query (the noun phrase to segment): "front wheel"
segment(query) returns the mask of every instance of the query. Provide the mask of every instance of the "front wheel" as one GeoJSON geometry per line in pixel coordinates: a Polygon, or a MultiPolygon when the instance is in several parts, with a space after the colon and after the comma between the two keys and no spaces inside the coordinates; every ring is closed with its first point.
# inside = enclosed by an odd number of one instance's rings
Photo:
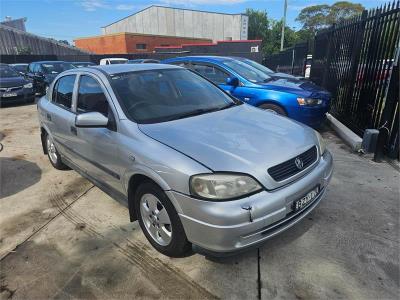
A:
{"type": "Polygon", "coordinates": [[[135,194],[135,209],[141,229],[152,246],[160,252],[171,257],[181,257],[186,255],[191,249],[191,245],[188,241],[179,217],[174,207],[164,192],[155,184],[149,181],[140,185],[135,194]]]}
{"type": "Polygon", "coordinates": [[[264,110],[269,111],[273,113],[285,116],[287,116],[287,115],[284,109],[281,107],[277,105],[268,103],[266,103],[261,105],[258,107],[264,110]]]}

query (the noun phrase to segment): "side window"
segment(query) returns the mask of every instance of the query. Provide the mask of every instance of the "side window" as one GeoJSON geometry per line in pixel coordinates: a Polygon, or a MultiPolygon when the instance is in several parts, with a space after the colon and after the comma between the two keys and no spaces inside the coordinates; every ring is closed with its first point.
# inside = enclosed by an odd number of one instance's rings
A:
{"type": "Polygon", "coordinates": [[[219,68],[209,65],[193,64],[193,65],[192,69],[208,79],[216,84],[225,84],[227,79],[227,78],[231,77],[228,74],[220,70],[219,68]]]}
{"type": "Polygon", "coordinates": [[[108,117],[109,108],[106,96],[105,96],[101,87],[98,81],[91,77],[86,75],[81,75],[78,92],[77,113],[92,112],[99,112],[108,117]]]}
{"type": "Polygon", "coordinates": [[[69,110],[71,109],[72,99],[73,92],[76,75],[69,75],[62,77],[56,82],[53,93],[53,97],[52,101],[57,104],[69,110]]]}
{"type": "Polygon", "coordinates": [[[28,71],[31,73],[35,72],[34,71],[34,65],[36,64],[30,64],[28,68],[28,71]]]}

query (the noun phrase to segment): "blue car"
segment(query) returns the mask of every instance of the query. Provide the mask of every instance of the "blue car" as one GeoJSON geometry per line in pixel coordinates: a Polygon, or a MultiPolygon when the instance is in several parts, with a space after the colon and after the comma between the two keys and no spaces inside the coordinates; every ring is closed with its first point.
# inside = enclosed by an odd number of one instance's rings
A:
{"type": "Polygon", "coordinates": [[[286,78],[265,72],[240,59],[230,57],[210,56],[189,56],[185,57],[178,57],[164,60],[160,63],[172,64],[182,66],[192,70],[213,82],[232,95],[237,98],[248,104],[286,116],[313,127],[318,127],[325,119],[325,115],[329,110],[331,97],[330,93],[311,82],[294,78],[286,78]]]}

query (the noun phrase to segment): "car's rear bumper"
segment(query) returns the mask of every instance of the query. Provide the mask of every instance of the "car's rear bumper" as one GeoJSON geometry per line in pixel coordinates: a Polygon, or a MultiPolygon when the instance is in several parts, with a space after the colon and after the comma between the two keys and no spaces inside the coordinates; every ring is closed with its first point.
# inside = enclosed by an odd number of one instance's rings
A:
{"type": "Polygon", "coordinates": [[[170,191],[166,192],[177,208],[180,217],[189,241],[198,246],[209,251],[222,253],[236,251],[250,247],[264,241],[269,238],[276,235],[297,223],[316,207],[323,197],[328,183],[332,175],[333,166],[331,154],[327,151],[321,158],[317,165],[306,175],[300,179],[282,188],[272,191],[264,191],[246,198],[232,201],[218,202],[202,201],[176,192],[170,191]],[[318,185],[321,191],[314,201],[300,211],[294,213],[292,209],[293,201],[301,198],[318,185]]]}

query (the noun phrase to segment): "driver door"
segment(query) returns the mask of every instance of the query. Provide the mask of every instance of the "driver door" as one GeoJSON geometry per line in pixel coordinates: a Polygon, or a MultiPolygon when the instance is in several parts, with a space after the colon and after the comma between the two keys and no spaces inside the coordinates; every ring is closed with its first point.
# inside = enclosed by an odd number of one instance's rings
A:
{"type": "Polygon", "coordinates": [[[106,90],[98,79],[90,75],[80,75],[77,96],[76,113],[79,114],[90,112],[98,112],[108,117],[109,123],[107,127],[101,128],[93,128],[75,127],[75,141],[74,149],[80,157],[81,163],[88,174],[95,179],[119,192],[123,191],[121,178],[124,171],[124,168],[121,162],[117,142],[120,137],[117,128],[117,119],[106,90]]]}

